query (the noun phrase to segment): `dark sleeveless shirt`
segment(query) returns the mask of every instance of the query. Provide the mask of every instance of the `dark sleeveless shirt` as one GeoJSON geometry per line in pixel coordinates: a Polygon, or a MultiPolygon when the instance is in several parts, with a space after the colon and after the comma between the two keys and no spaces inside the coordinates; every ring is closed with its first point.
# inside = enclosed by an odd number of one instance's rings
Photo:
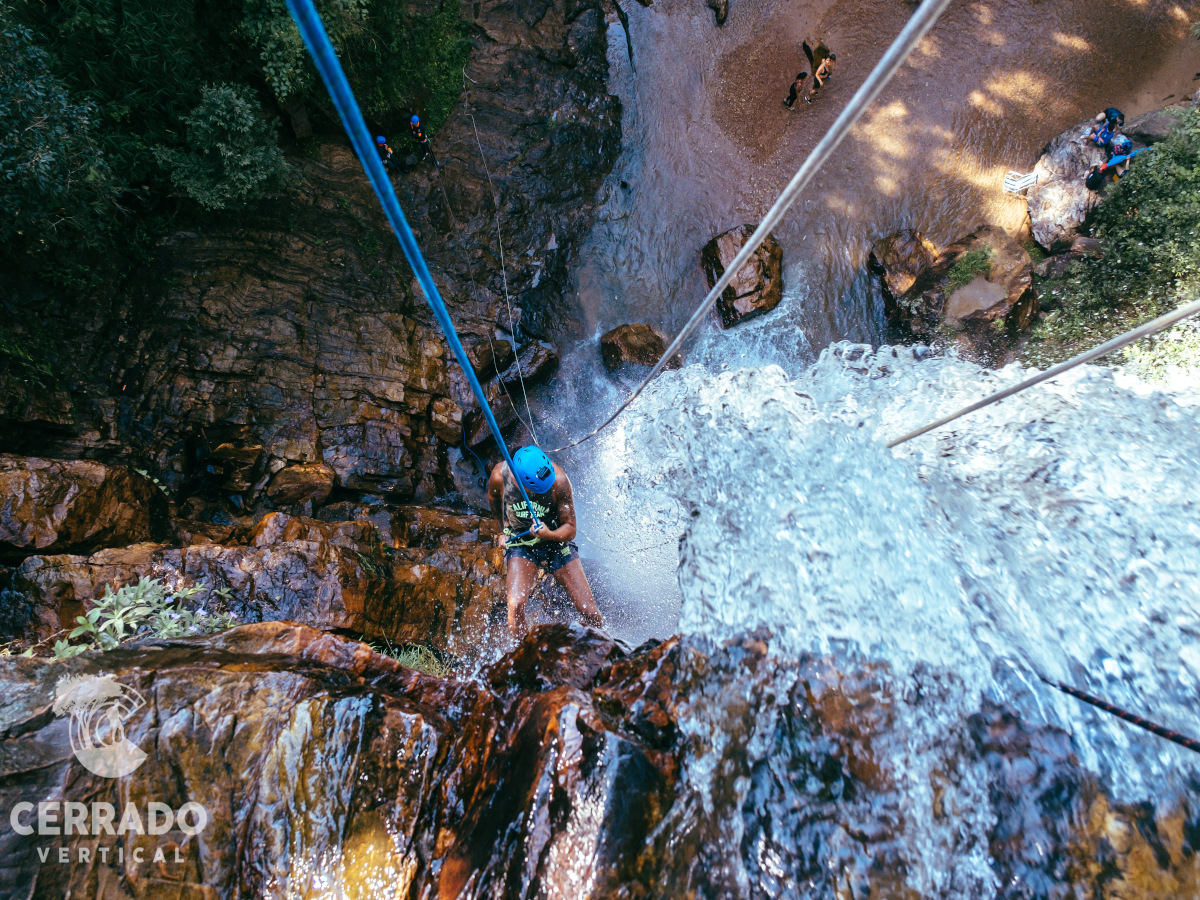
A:
{"type": "MultiPolygon", "coordinates": [[[[520,490],[506,463],[502,463],[504,488],[503,506],[505,533],[510,536],[528,531],[532,523],[520,490]]],[[[541,494],[528,492],[537,519],[552,531],[560,526],[558,504],[553,497],[554,485],[550,490],[541,494]]],[[[506,543],[507,547],[530,546],[543,542],[539,538],[527,537],[519,541],[506,543]]]]}

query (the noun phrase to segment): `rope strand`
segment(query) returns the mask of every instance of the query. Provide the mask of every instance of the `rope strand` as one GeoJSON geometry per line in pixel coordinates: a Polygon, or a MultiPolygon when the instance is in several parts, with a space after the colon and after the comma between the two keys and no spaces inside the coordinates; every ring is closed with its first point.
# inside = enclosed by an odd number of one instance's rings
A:
{"type": "Polygon", "coordinates": [[[891,441],[886,446],[890,449],[957,419],[1059,375],[1077,366],[1110,353],[1200,312],[1200,298],[1172,312],[1159,317],[1141,326],[1074,357],[1020,383],[1007,388],[891,441]]]}

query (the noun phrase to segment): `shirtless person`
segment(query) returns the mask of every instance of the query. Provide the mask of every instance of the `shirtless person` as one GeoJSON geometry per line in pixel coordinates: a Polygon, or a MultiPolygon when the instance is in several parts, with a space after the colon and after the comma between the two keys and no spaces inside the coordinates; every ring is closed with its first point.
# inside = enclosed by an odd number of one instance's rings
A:
{"type": "Polygon", "coordinates": [[[566,590],[587,625],[602,626],[602,620],[573,541],[576,534],[576,522],[571,484],[564,471],[537,447],[525,446],[512,455],[516,473],[528,495],[539,524],[531,530],[531,518],[509,467],[504,461],[494,467],[489,478],[488,491],[492,510],[503,529],[497,543],[506,550],[508,624],[511,637],[519,641],[527,629],[525,607],[539,568],[544,566],[566,590]]]}

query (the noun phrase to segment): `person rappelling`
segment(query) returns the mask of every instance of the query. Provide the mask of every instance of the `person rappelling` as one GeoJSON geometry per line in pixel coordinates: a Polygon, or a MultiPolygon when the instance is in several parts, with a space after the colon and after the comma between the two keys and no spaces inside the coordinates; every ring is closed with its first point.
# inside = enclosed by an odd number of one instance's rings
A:
{"type": "Polygon", "coordinates": [[[573,541],[577,531],[571,484],[565,472],[536,446],[523,446],[512,457],[515,473],[503,460],[493,468],[487,485],[490,505],[502,528],[497,544],[505,550],[508,627],[513,640],[520,640],[527,630],[525,608],[540,568],[548,571],[565,590],[586,624],[600,627],[603,622],[573,541]],[[528,495],[532,516],[521,494],[517,479],[528,495]]]}
{"type": "Polygon", "coordinates": [[[414,140],[417,145],[419,155],[419,159],[423,159],[430,155],[430,146],[429,141],[421,125],[419,116],[413,114],[410,120],[410,129],[414,140]]]}

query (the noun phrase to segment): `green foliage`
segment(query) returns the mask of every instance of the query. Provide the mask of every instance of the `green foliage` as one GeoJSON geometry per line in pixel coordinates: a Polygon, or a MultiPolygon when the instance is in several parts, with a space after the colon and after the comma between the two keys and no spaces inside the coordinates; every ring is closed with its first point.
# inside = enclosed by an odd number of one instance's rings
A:
{"type": "Polygon", "coordinates": [[[41,337],[18,331],[10,326],[0,325],[0,382],[7,382],[9,378],[26,383],[29,387],[42,388],[48,387],[55,382],[55,372],[48,359],[48,352],[42,343],[41,337]]]}
{"type": "Polygon", "coordinates": [[[1193,319],[1181,323],[1158,335],[1129,346],[1123,353],[1130,369],[1146,382],[1161,382],[1185,380],[1200,386],[1200,323],[1193,319]]]}
{"type": "Polygon", "coordinates": [[[60,80],[51,72],[49,55],[36,45],[31,31],[11,23],[9,9],[0,7],[0,210],[0,242],[24,236],[30,241],[61,241],[79,238],[80,234],[104,225],[115,206],[115,181],[95,138],[95,105],[72,101],[60,80]]]}
{"type": "Polygon", "coordinates": [[[69,640],[59,640],[54,647],[54,659],[69,658],[89,649],[108,650],[136,637],[150,635],[162,638],[172,638],[212,633],[234,627],[237,618],[228,612],[211,612],[204,608],[189,608],[188,601],[199,595],[206,595],[210,603],[224,604],[230,597],[228,589],[210,590],[204,585],[172,591],[156,578],[142,577],[136,585],[128,585],[114,592],[107,586],[104,597],[94,602],[87,614],[76,618],[77,625],[68,636],[69,640]],[[73,644],[69,641],[81,637],[85,643],[73,644]]]}
{"type": "Polygon", "coordinates": [[[372,649],[395,660],[406,667],[427,675],[439,677],[449,677],[453,672],[453,667],[441,660],[438,655],[424,645],[409,643],[398,647],[385,640],[371,642],[372,649]]]}
{"type": "Polygon", "coordinates": [[[188,140],[186,148],[155,148],[155,156],[170,173],[171,183],[207,209],[236,209],[280,186],[287,172],[287,166],[278,145],[274,124],[265,119],[260,105],[247,87],[227,84],[205,87],[198,106],[184,119],[188,140]]]}
{"type": "Polygon", "coordinates": [[[948,296],[971,282],[980,275],[986,275],[990,273],[992,252],[990,248],[984,247],[976,247],[961,255],[949,269],[945,284],[945,292],[948,296]]]}
{"type": "Polygon", "coordinates": [[[1094,232],[1103,240],[1103,257],[1078,261],[1066,274],[1040,284],[1042,296],[1058,307],[1038,324],[1024,353],[1027,361],[1040,366],[1051,364],[1168,311],[1200,292],[1200,117],[1200,111],[1183,110],[1178,128],[1170,137],[1136,158],[1126,176],[1114,186],[1094,215],[1094,232]]]}

